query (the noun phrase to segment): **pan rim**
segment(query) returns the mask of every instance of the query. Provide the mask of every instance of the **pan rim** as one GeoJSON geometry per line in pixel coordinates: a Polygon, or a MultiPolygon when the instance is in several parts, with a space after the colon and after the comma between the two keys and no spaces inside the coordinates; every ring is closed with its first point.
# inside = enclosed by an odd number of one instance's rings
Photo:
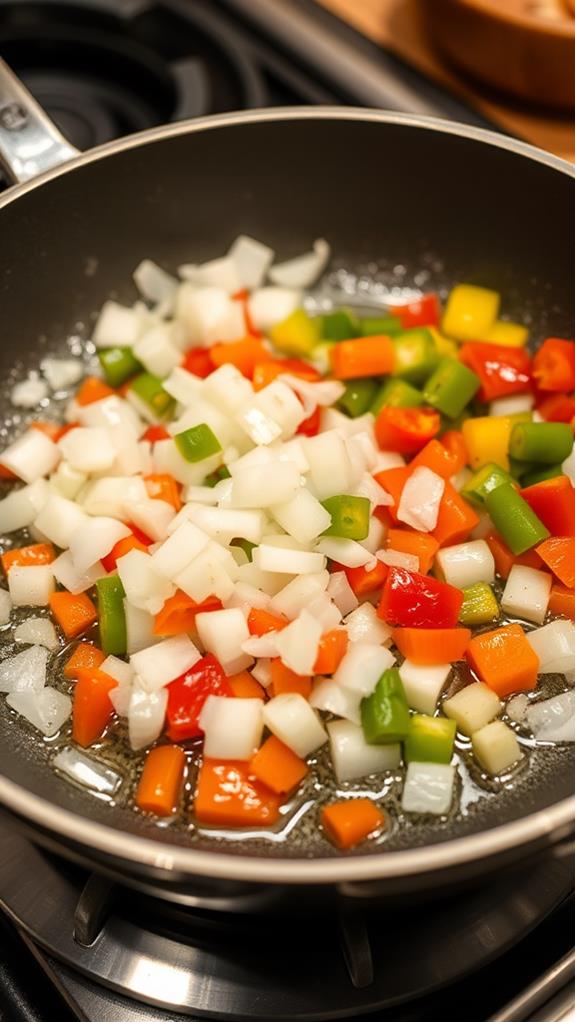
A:
{"type": "MultiPolygon", "coordinates": [[[[482,832],[412,849],[348,857],[296,858],[269,858],[231,854],[166,844],[88,819],[61,807],[0,776],[0,801],[18,817],[22,817],[47,831],[125,862],[129,861],[169,874],[183,873],[188,875],[259,883],[310,884],[327,884],[389,879],[435,872],[501,854],[521,845],[531,845],[551,839],[556,841],[570,833],[575,817],[575,795],[519,819],[482,832]]],[[[287,107],[223,114],[150,129],[100,146],[7,191],[0,198],[0,211],[19,198],[56,178],[114,154],[166,139],[227,126],[295,120],[346,120],[404,126],[447,134],[499,148],[541,164],[575,179],[575,165],[525,142],[488,130],[436,118],[341,106],[318,106],[309,108],[287,107]]]]}

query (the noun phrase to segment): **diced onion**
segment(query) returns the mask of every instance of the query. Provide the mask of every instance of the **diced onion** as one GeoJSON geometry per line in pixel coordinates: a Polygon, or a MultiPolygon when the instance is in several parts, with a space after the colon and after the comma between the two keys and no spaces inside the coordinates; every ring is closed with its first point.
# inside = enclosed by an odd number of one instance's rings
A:
{"type": "Polygon", "coordinates": [[[39,607],[48,605],[51,596],[55,589],[53,568],[51,564],[47,565],[27,566],[14,565],[9,572],[8,581],[10,596],[14,606],[35,606],[39,607]]]}
{"type": "Polygon", "coordinates": [[[37,693],[44,688],[46,681],[46,669],[48,657],[48,650],[40,645],[36,645],[0,662],[0,692],[8,693],[29,691],[37,693]]]}
{"type": "Polygon", "coordinates": [[[422,814],[445,815],[449,810],[452,802],[455,778],[455,767],[450,765],[434,763],[410,762],[408,766],[404,786],[401,805],[405,812],[422,814]]]}
{"type": "Polygon", "coordinates": [[[260,287],[274,258],[274,251],[257,240],[245,235],[240,235],[233,243],[228,253],[235,265],[239,281],[239,287],[252,290],[260,287]]]}
{"type": "Polygon", "coordinates": [[[323,506],[306,488],[300,487],[296,494],[288,501],[271,507],[271,513],[280,526],[298,541],[304,543],[314,540],[331,525],[331,515],[323,506]]]}
{"type": "Polygon", "coordinates": [[[309,462],[311,487],[316,497],[321,501],[331,496],[349,493],[350,484],[354,474],[344,440],[337,431],[331,430],[307,439],[304,448],[304,452],[309,462]]]}
{"type": "Polygon", "coordinates": [[[41,379],[35,371],[28,374],[27,379],[18,383],[12,388],[11,395],[11,403],[15,406],[29,409],[37,406],[48,397],[48,385],[41,379]]]}
{"type": "Polygon", "coordinates": [[[415,555],[411,555],[400,551],[396,551],[390,548],[386,550],[378,550],[376,555],[378,560],[388,566],[402,567],[409,571],[419,572],[419,557],[415,555]]]}
{"type": "Polygon", "coordinates": [[[318,406],[326,406],[334,404],[341,397],[345,390],[345,386],[340,381],[332,380],[313,382],[288,374],[281,374],[278,381],[289,386],[300,399],[304,410],[304,417],[308,418],[318,406]]]}
{"type": "Polygon", "coordinates": [[[338,668],[333,677],[335,681],[345,689],[363,696],[371,694],[383,672],[395,665],[395,659],[392,653],[383,646],[372,643],[356,643],[350,645],[338,668]]]}
{"type": "Polygon", "coordinates": [[[309,699],[310,705],[317,710],[324,711],[349,720],[355,724],[360,724],[360,706],[361,696],[344,689],[331,679],[324,678],[317,680],[309,699]]]}
{"type": "Polygon", "coordinates": [[[271,610],[275,613],[281,614],[291,620],[297,617],[302,610],[319,594],[326,591],[330,577],[326,569],[320,572],[301,575],[291,580],[272,597],[271,604],[271,610]]]}
{"type": "Polygon", "coordinates": [[[301,304],[301,290],[270,286],[257,289],[249,296],[247,304],[250,318],[256,330],[260,331],[267,335],[272,327],[286,318],[301,304]]]}
{"type": "Polygon", "coordinates": [[[403,488],[397,512],[398,520],[422,532],[429,532],[436,528],[440,505],[445,487],[445,480],[425,466],[419,466],[409,476],[403,488]]]}
{"type": "Polygon", "coordinates": [[[13,636],[15,642],[20,643],[27,643],[42,646],[49,650],[54,650],[59,647],[59,643],[54,626],[48,618],[28,618],[15,628],[13,636]]]}
{"type": "Polygon", "coordinates": [[[210,695],[206,700],[202,709],[199,722],[204,734],[204,756],[217,759],[249,760],[260,745],[263,728],[263,700],[255,698],[232,699],[210,695]]]}
{"type": "Polygon", "coordinates": [[[69,696],[51,687],[45,687],[40,692],[28,691],[14,691],[7,696],[7,704],[27,720],[47,737],[53,737],[61,728],[71,713],[72,702],[69,696]]]}
{"type": "Polygon", "coordinates": [[[156,570],[151,556],[138,549],[133,549],[117,560],[117,570],[127,597],[133,605],[152,614],[157,614],[174,591],[174,585],[156,570]]]}
{"type": "Polygon", "coordinates": [[[440,695],[444,687],[452,668],[450,663],[432,666],[419,666],[405,659],[398,670],[403,684],[408,704],[411,709],[430,716],[434,715],[440,695]]]}
{"type": "Polygon", "coordinates": [[[385,745],[370,745],[365,740],[362,728],[348,720],[340,720],[327,723],[330,744],[331,758],[337,780],[341,782],[354,780],[385,771],[398,769],[401,761],[401,745],[397,742],[385,745]]]}
{"type": "Polygon", "coordinates": [[[343,616],[349,614],[359,606],[359,602],[350,585],[345,572],[333,572],[330,575],[327,591],[343,616]]]}
{"type": "Polygon", "coordinates": [[[143,259],[134,271],[133,276],[135,283],[143,298],[152,303],[165,305],[169,312],[173,305],[179,281],[150,259],[143,259]]]}
{"type": "Polygon", "coordinates": [[[532,703],[526,711],[526,720],[539,741],[575,741],[575,691],[571,690],[546,700],[532,703]]]}
{"type": "Polygon", "coordinates": [[[9,592],[4,589],[0,589],[0,626],[8,623],[10,619],[13,605],[9,592]]]}
{"type": "Polygon", "coordinates": [[[516,564],[511,568],[501,600],[502,610],[511,616],[521,618],[542,625],[546,616],[551,592],[552,578],[551,574],[529,567],[516,564]]]}
{"type": "Polygon", "coordinates": [[[98,579],[103,577],[107,574],[99,561],[85,573],[81,575],[76,569],[70,551],[64,551],[50,566],[55,578],[66,590],[75,595],[86,591],[92,587],[98,579]]]}
{"type": "Polygon", "coordinates": [[[436,554],[435,563],[447,583],[462,589],[466,588],[479,582],[493,583],[495,576],[495,564],[493,555],[486,541],[482,539],[443,548],[436,554]]]}
{"type": "Polygon", "coordinates": [[[108,554],[119,540],[132,534],[127,526],[113,518],[103,517],[94,517],[85,520],[74,532],[70,537],[69,548],[75,569],[79,575],[85,575],[94,565],[108,554]]]}
{"type": "Polygon", "coordinates": [[[0,464],[11,471],[26,483],[31,483],[52,472],[60,459],[60,452],[57,445],[39,430],[31,428],[24,433],[3,451],[0,455],[0,464]]]}
{"type": "Polygon", "coordinates": [[[276,641],[276,647],[279,655],[285,665],[297,674],[304,675],[312,674],[317,657],[319,644],[323,629],[319,621],[305,609],[300,612],[297,618],[277,634],[276,641]]]}
{"type": "Polygon", "coordinates": [[[302,575],[307,574],[313,574],[323,571],[326,565],[326,559],[322,551],[315,552],[301,551],[293,549],[282,549],[265,542],[263,542],[252,552],[253,562],[260,570],[270,572],[302,575]]]}
{"type": "Polygon", "coordinates": [[[120,786],[122,781],[121,775],[105,764],[87,755],[83,752],[73,747],[67,747],[57,752],[52,761],[53,767],[60,773],[89,790],[108,795],[114,795],[120,786]]]}
{"type": "Polygon", "coordinates": [[[568,673],[575,670],[575,623],[565,620],[557,620],[526,633],[526,638],[540,661],[539,672],[543,674],[550,673],[568,673]]]}
{"type": "Polygon", "coordinates": [[[51,493],[42,509],[35,519],[34,524],[45,537],[63,550],[68,548],[70,538],[77,528],[85,522],[86,517],[81,507],[74,502],[62,497],[55,493],[51,493]]]}
{"type": "Polygon", "coordinates": [[[280,264],[274,264],[270,269],[268,275],[272,283],[280,287],[299,288],[308,288],[315,283],[326,267],[330,257],[331,251],[329,244],[323,239],[319,239],[314,242],[313,250],[280,264]]]}
{"type": "Polygon", "coordinates": [[[270,731],[296,753],[299,757],[303,758],[315,751],[327,741],[327,735],[317,715],[305,698],[298,693],[284,693],[273,698],[263,705],[263,713],[264,723],[270,731]]]}
{"type": "Polygon", "coordinates": [[[376,563],[374,555],[357,541],[335,537],[324,537],[317,542],[316,547],[317,552],[347,567],[353,568],[360,567],[376,563]]]}
{"type": "Polygon", "coordinates": [[[251,664],[252,658],[242,651],[242,644],[249,639],[249,630],[244,616],[239,608],[230,608],[206,613],[199,613],[196,617],[196,626],[200,640],[206,650],[214,654],[222,666],[226,674],[230,675],[239,672],[251,664]]]}
{"type": "Polygon", "coordinates": [[[4,499],[0,500],[0,532],[11,532],[25,527],[30,526],[49,498],[51,490],[48,482],[44,479],[39,479],[32,484],[10,492],[4,499]]]}
{"type": "Polygon", "coordinates": [[[149,692],[137,688],[132,692],[128,712],[129,739],[132,749],[138,750],[151,744],[159,737],[163,728],[169,692],[165,689],[149,692]]]}
{"type": "Polygon", "coordinates": [[[130,659],[131,666],[139,678],[141,686],[148,692],[155,692],[183,674],[193,666],[200,657],[198,650],[188,636],[184,634],[165,639],[153,646],[133,654],[130,659]]]}
{"type": "Polygon", "coordinates": [[[183,520],[180,525],[158,548],[152,555],[152,564],[155,570],[172,581],[191,564],[194,559],[209,543],[209,537],[203,531],[190,521],[183,520]]]}

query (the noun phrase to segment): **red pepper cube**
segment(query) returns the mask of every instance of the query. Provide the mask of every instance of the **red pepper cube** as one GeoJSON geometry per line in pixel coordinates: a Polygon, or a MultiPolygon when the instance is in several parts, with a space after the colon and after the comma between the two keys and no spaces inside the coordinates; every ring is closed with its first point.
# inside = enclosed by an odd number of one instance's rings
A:
{"type": "Polygon", "coordinates": [[[189,670],[168,685],[167,724],[167,732],[170,739],[176,742],[197,738],[203,734],[199,724],[199,717],[206,700],[210,695],[233,697],[233,691],[228,682],[220,663],[213,655],[209,654],[201,659],[189,670]]]}
{"type": "Polygon", "coordinates": [[[463,601],[463,592],[455,587],[428,576],[401,568],[392,567],[389,571],[382,593],[377,613],[387,623],[395,626],[429,628],[452,628],[456,626],[463,601]]]}
{"type": "Polygon", "coordinates": [[[522,490],[521,495],[553,536],[575,536],[575,491],[569,478],[565,476],[559,476],[533,485],[522,490]]]}
{"type": "Polygon", "coordinates": [[[481,388],[476,395],[480,401],[489,402],[505,396],[529,391],[531,382],[531,361],[528,352],[521,348],[511,348],[507,346],[488,343],[469,342],[463,345],[459,353],[460,361],[474,372],[481,379],[481,388]]]}
{"type": "Polygon", "coordinates": [[[560,392],[575,390],[575,341],[556,338],[548,338],[542,344],[534,357],[532,367],[532,373],[537,386],[541,391],[560,392]]]}
{"type": "Polygon", "coordinates": [[[439,432],[441,421],[439,413],[431,409],[421,408],[384,406],[378,414],[375,424],[375,433],[378,444],[382,450],[397,452],[403,454],[413,454],[421,450],[439,432]]]}
{"type": "Polygon", "coordinates": [[[395,307],[390,311],[399,319],[404,330],[424,326],[439,326],[440,316],[440,305],[438,295],[434,293],[428,293],[406,304],[395,307]]]}

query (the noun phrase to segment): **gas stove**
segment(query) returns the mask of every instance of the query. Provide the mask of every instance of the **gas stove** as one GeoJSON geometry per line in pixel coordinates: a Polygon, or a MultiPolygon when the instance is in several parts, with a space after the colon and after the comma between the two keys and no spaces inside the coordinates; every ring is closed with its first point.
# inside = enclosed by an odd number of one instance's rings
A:
{"type": "MultiPolygon", "coordinates": [[[[35,846],[9,822],[1,820],[0,835],[0,1022],[173,1022],[177,1018],[313,1020],[356,1017],[367,1012],[381,1022],[438,1022],[464,1015],[467,1022],[547,1022],[568,1017],[569,1004],[575,1003],[575,964],[571,936],[575,922],[575,866],[567,861],[541,863],[494,880],[486,887],[415,907],[372,913],[343,898],[336,908],[303,916],[270,910],[257,916],[248,906],[231,905],[223,912],[167,901],[164,892],[149,889],[136,893],[35,846]]],[[[490,127],[480,115],[344,25],[310,0],[77,0],[0,0],[0,54],[9,62],[73,144],[83,149],[165,122],[243,108],[320,103],[368,105],[439,116],[490,127]]]]}

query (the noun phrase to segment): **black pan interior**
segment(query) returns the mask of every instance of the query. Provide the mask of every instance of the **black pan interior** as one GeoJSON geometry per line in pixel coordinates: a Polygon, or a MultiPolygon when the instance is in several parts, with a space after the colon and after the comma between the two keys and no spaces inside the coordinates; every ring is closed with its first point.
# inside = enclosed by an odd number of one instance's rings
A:
{"type": "MultiPolygon", "coordinates": [[[[58,349],[71,332],[87,336],[94,312],[109,295],[132,301],[131,271],[144,255],[173,270],[182,261],[200,261],[223,253],[237,234],[246,232],[272,245],[283,258],[301,252],[317,237],[328,237],[335,257],[329,282],[341,285],[340,266],[381,292],[392,286],[446,287],[459,279],[494,287],[504,295],[506,314],[531,322],[534,344],[550,333],[572,338],[575,321],[575,184],[570,175],[522,155],[469,138],[411,125],[321,116],[294,118],[231,125],[154,141],[82,166],[8,203],[0,212],[0,383],[10,381],[14,368],[32,368],[44,352],[58,349]]],[[[575,749],[566,747],[556,752],[538,751],[512,789],[474,804],[450,826],[398,828],[390,839],[394,847],[432,842],[488,828],[547,806],[574,793],[575,749]]],[[[45,768],[50,749],[31,740],[31,732],[1,707],[0,773],[52,803],[130,831],[188,845],[191,833],[183,826],[160,829],[123,806],[112,807],[80,792],[45,768]]],[[[325,844],[318,846],[312,814],[299,827],[300,839],[287,844],[264,840],[224,843],[221,850],[272,855],[330,854],[325,844]]],[[[195,833],[195,846],[217,848],[213,841],[195,833]]]]}

